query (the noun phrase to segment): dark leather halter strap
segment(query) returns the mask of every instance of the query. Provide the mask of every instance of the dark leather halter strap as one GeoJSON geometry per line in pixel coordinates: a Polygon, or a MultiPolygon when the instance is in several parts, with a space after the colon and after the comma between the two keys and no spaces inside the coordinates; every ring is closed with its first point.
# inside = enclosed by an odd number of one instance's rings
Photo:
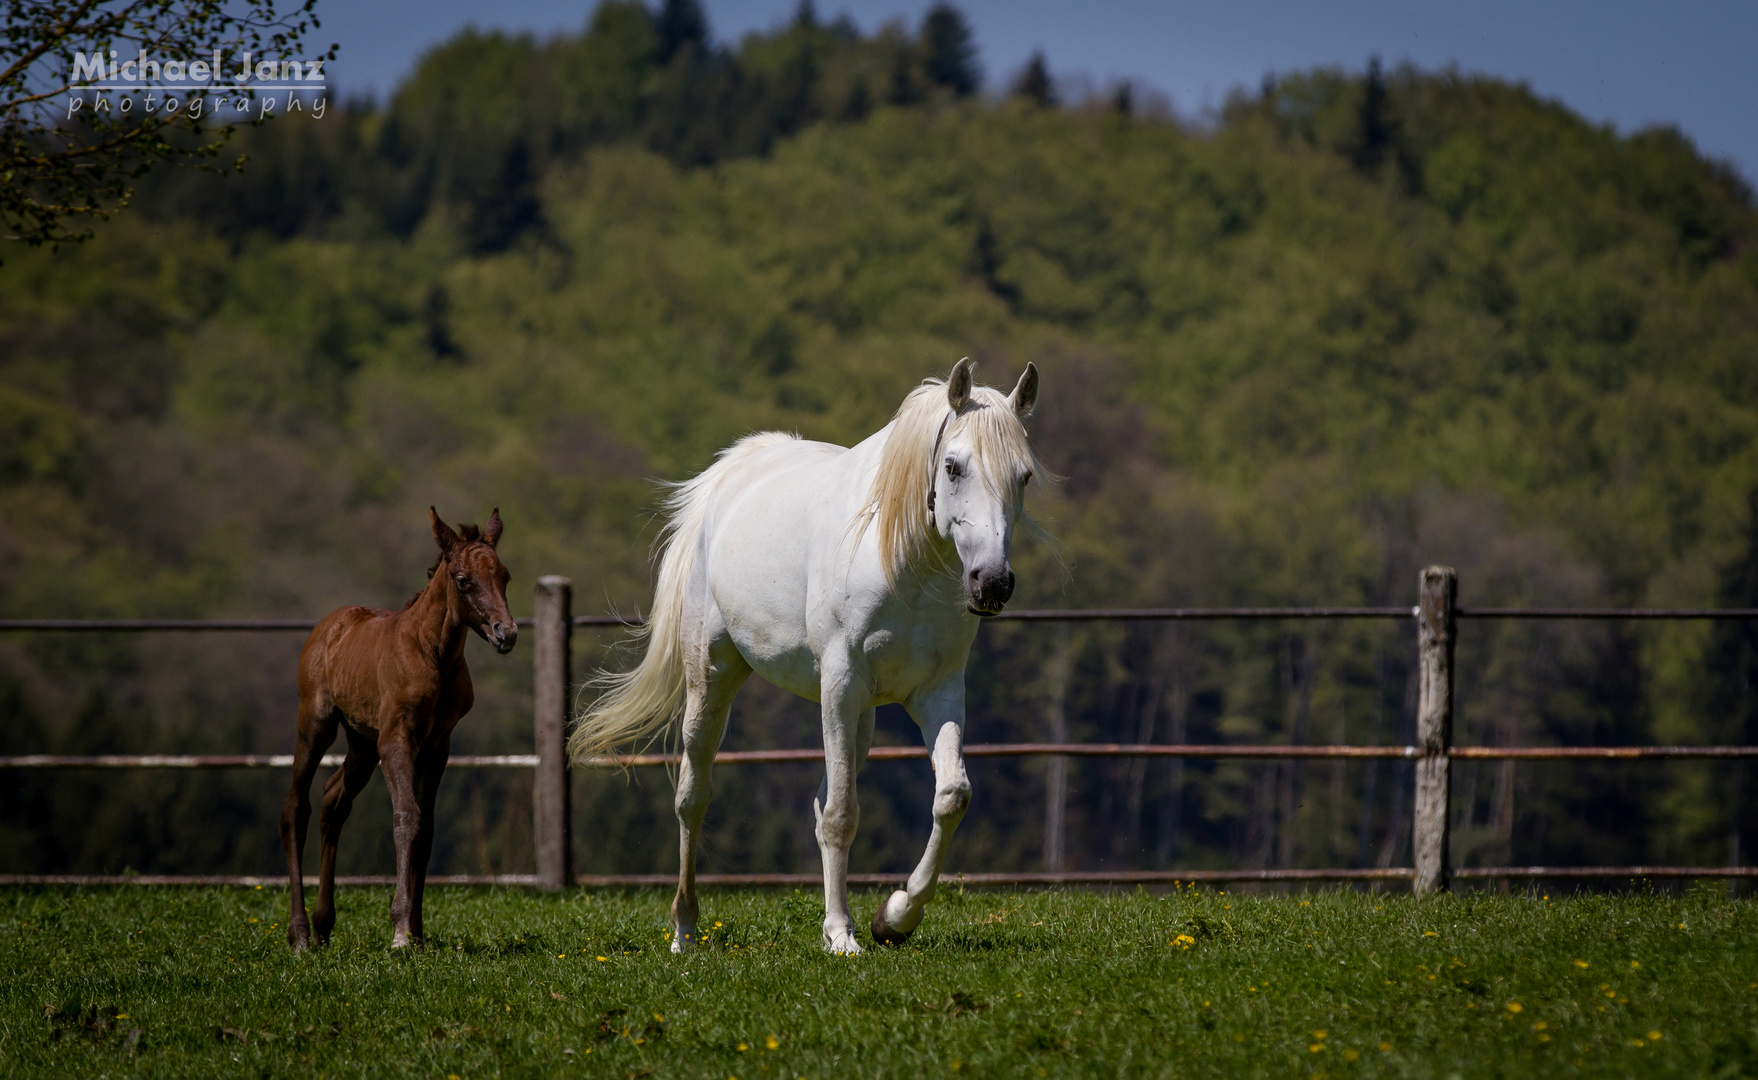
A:
{"type": "MultiPolygon", "coordinates": [[[[939,466],[937,460],[932,462],[930,481],[927,500],[927,507],[931,515],[934,511],[936,504],[936,480],[939,466]]],[[[938,430],[931,455],[931,459],[938,459],[938,449],[947,426],[955,412],[949,411],[944,417],[938,430]]]]}

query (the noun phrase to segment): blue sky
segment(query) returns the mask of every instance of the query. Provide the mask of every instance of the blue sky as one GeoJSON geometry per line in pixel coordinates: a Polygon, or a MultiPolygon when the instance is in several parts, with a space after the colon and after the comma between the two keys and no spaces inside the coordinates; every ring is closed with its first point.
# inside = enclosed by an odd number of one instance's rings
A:
{"type": "MultiPolygon", "coordinates": [[[[1656,122],[1677,125],[1708,154],[1733,160],[1749,180],[1758,176],[1758,4],[1748,0],[1652,2],[1562,0],[1434,2],[1251,0],[1143,3],[1124,0],[967,0],[959,5],[974,26],[990,88],[1001,85],[1039,48],[1057,75],[1084,75],[1097,84],[1120,78],[1141,80],[1169,95],[1178,111],[1193,115],[1222,102],[1231,87],[1256,87],[1266,73],[1335,64],[1359,71],[1375,53],[1390,67],[1407,60],[1429,69],[1449,65],[1519,81],[1625,133],[1656,122]]],[[[336,84],[345,92],[387,93],[426,49],[468,25],[547,34],[581,28],[597,0],[345,0],[319,0],[322,44],[340,43],[336,84]]],[[[724,42],[791,18],[798,0],[704,0],[712,30],[724,42]]],[[[915,25],[932,0],[818,0],[819,15],[828,19],[845,12],[868,31],[893,18],[915,25]]]]}

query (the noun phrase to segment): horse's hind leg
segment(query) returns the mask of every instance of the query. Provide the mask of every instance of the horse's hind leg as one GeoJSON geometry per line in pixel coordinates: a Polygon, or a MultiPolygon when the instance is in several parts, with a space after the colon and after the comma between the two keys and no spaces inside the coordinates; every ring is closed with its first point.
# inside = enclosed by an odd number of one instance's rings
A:
{"type": "Polygon", "coordinates": [[[311,942],[310,926],[304,902],[303,858],[311,808],[310,786],[324,753],[334,741],[337,723],[333,708],[308,698],[301,701],[289,792],[280,819],[280,832],[289,875],[290,912],[287,928],[288,942],[297,952],[308,948],[311,942]]]}
{"type": "Polygon", "coordinates": [[[320,818],[320,875],[318,901],[312,913],[313,928],[319,943],[327,942],[335,922],[334,897],[334,878],[336,852],[343,826],[350,815],[354,799],[370,780],[379,757],[374,740],[358,735],[352,728],[343,726],[349,748],[344,762],[326,783],[320,818]]]}
{"type": "Polygon", "coordinates": [[[672,952],[686,952],[697,944],[699,910],[695,887],[695,869],[701,825],[712,794],[712,763],[723,737],[732,700],[752,670],[723,632],[688,663],[686,708],[682,728],[682,757],[674,805],[680,828],[679,884],[671,911],[673,927],[672,952]]]}
{"type": "Polygon", "coordinates": [[[891,945],[902,944],[921,922],[925,905],[933,898],[944,858],[953,834],[967,809],[971,791],[963,760],[964,685],[961,671],[955,678],[909,703],[930,751],[935,780],[932,832],[921,861],[908,879],[905,890],[895,891],[873,916],[870,928],[875,942],[891,945]]]}

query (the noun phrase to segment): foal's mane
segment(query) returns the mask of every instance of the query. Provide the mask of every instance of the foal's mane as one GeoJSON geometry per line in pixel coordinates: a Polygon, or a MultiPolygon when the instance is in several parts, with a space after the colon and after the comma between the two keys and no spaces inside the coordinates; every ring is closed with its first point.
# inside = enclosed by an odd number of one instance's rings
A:
{"type": "Polygon", "coordinates": [[[1023,508],[1023,497],[1014,495],[1017,476],[1028,470],[1043,478],[1048,475],[1034,453],[1025,428],[1007,395],[991,387],[973,386],[963,407],[954,414],[949,406],[945,380],[931,377],[910,392],[899,407],[879,460],[868,505],[859,525],[864,529],[870,522],[876,529],[888,584],[893,586],[907,569],[926,565],[936,546],[927,499],[938,469],[937,450],[959,434],[965,435],[973,448],[976,471],[991,494],[999,498],[1020,499],[1017,521],[1022,532],[1054,549],[1054,541],[1023,508]]]}

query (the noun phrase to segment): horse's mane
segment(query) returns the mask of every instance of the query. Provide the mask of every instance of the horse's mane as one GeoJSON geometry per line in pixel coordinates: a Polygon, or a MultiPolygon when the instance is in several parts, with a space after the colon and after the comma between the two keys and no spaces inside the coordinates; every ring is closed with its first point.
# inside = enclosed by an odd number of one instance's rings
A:
{"type": "MultiPolygon", "coordinates": [[[[899,407],[881,454],[861,528],[870,523],[877,529],[881,557],[888,583],[894,586],[906,569],[923,564],[934,548],[927,495],[935,479],[937,442],[942,446],[956,435],[964,433],[973,448],[976,470],[989,490],[1000,497],[1015,498],[1013,485],[1020,473],[1027,470],[1048,478],[1029,442],[1027,432],[1007,395],[991,387],[973,386],[964,407],[952,415],[944,380],[932,377],[911,391],[899,407]]],[[[1023,533],[1055,549],[1054,540],[1019,506],[1017,523],[1023,533]]]]}
{"type": "MultiPolygon", "coordinates": [[[[482,540],[479,525],[465,523],[460,525],[458,530],[461,538],[466,544],[482,540]]],[[[438,569],[445,562],[446,554],[442,552],[436,555],[435,561],[428,569],[426,573],[427,579],[431,581],[438,569]]],[[[410,598],[403,606],[405,610],[411,607],[427,589],[425,587],[410,598]]]]}

